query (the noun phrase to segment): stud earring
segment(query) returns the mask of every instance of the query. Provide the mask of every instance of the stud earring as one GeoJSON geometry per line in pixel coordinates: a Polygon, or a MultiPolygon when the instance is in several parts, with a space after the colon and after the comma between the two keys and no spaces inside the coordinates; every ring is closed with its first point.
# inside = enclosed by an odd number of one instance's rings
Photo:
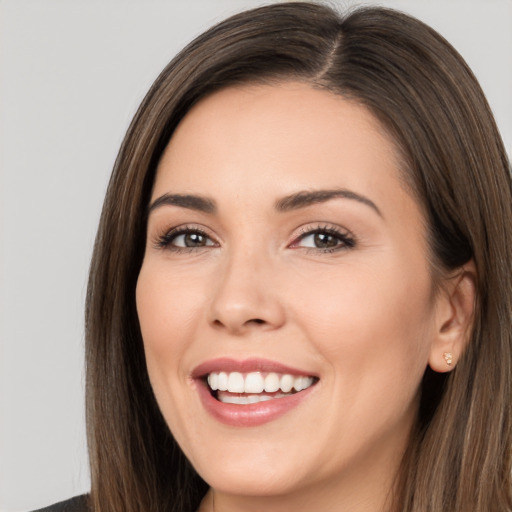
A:
{"type": "Polygon", "coordinates": [[[452,366],[453,361],[453,357],[452,353],[448,352],[444,352],[446,353],[443,353],[443,356],[447,365],[450,366],[452,366]]]}

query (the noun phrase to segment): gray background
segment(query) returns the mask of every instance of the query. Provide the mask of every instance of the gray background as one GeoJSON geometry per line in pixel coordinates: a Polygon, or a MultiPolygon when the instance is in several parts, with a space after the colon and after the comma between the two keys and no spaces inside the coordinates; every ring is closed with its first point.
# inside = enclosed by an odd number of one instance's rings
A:
{"type": "MultiPolygon", "coordinates": [[[[89,486],[83,412],[83,306],[89,260],[105,187],[119,146],[130,119],[151,82],[168,61],[188,41],[211,24],[232,13],[262,3],[248,0],[137,1],[53,0],[3,0],[0,9],[0,512],[28,511],[88,490],[89,486]]],[[[512,147],[512,0],[391,1],[374,2],[408,11],[438,29],[462,53],[480,80],[495,113],[510,155],[512,147]]],[[[345,6],[354,4],[350,1],[334,2],[345,6]]]]}

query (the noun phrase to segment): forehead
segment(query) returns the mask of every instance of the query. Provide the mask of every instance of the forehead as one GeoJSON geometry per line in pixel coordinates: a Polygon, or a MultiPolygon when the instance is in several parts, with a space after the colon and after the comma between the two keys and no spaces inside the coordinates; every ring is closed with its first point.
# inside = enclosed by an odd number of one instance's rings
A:
{"type": "Polygon", "coordinates": [[[244,193],[257,196],[260,192],[270,199],[304,190],[323,188],[349,188],[356,192],[371,191],[377,200],[401,187],[399,177],[399,160],[393,141],[376,118],[365,108],[338,95],[300,83],[291,82],[274,85],[247,85],[223,89],[205,98],[192,108],[177,127],[160,161],[152,198],[170,191],[214,194],[221,198],[237,197],[244,193]]]}

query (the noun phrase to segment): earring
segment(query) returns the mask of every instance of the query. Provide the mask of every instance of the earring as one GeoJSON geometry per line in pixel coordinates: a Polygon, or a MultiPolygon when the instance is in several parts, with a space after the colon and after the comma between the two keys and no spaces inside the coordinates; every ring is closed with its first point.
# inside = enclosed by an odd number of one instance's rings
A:
{"type": "Polygon", "coordinates": [[[443,353],[443,356],[447,365],[450,366],[452,366],[453,361],[453,357],[452,353],[448,352],[444,352],[446,353],[443,353]]]}

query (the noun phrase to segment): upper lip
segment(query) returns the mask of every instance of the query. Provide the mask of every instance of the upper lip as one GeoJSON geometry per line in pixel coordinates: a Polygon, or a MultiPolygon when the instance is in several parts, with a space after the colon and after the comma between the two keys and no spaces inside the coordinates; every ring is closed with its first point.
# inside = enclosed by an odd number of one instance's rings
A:
{"type": "Polygon", "coordinates": [[[309,371],[296,368],[271,360],[259,358],[250,358],[242,360],[237,360],[230,358],[218,358],[206,361],[197,366],[192,372],[192,378],[201,378],[213,372],[237,372],[244,373],[257,372],[268,373],[272,372],[284,374],[289,374],[299,376],[311,376],[316,377],[315,374],[309,371]]]}

